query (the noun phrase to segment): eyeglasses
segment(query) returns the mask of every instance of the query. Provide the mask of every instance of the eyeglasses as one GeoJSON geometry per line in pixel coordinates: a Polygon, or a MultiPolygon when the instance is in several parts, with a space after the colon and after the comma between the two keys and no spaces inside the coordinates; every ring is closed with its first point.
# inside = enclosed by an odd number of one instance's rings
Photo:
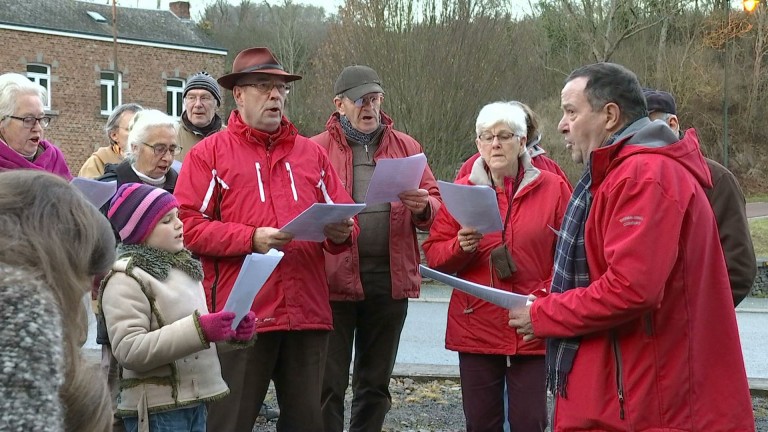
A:
{"type": "Polygon", "coordinates": [[[262,93],[267,94],[271,93],[272,89],[277,89],[279,94],[283,95],[287,95],[291,90],[291,86],[288,84],[280,82],[258,82],[260,83],[246,84],[242,84],[242,86],[251,87],[262,93]]]}
{"type": "Polygon", "coordinates": [[[495,135],[489,132],[484,132],[479,135],[478,138],[482,143],[487,144],[493,144],[494,139],[498,139],[500,144],[510,144],[517,135],[510,132],[504,131],[500,133],[495,135]]]}
{"type": "Polygon", "coordinates": [[[369,104],[373,104],[381,102],[382,95],[381,93],[377,93],[379,94],[370,95],[359,98],[354,101],[355,106],[359,108],[369,104]]]}
{"type": "Polygon", "coordinates": [[[158,144],[152,145],[145,143],[141,143],[144,145],[153,149],[155,156],[164,156],[168,151],[173,155],[178,155],[182,151],[182,147],[174,145],[169,146],[162,144],[158,144]]]}
{"type": "Polygon", "coordinates": [[[183,98],[186,103],[190,103],[194,104],[199,99],[201,103],[206,104],[212,103],[215,99],[211,96],[205,95],[200,96],[190,95],[189,94],[183,98]]]}
{"type": "Polygon", "coordinates": [[[23,126],[30,129],[34,127],[37,122],[39,122],[42,128],[47,128],[52,120],[52,117],[48,116],[44,116],[39,118],[32,116],[20,117],[9,115],[2,119],[9,118],[22,121],[23,126]]]}

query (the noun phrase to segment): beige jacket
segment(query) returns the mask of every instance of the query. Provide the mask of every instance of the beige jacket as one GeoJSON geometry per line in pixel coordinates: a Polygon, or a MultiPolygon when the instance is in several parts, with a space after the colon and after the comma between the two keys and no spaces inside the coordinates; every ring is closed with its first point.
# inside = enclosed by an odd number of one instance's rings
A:
{"type": "MultiPolygon", "coordinates": [[[[182,150],[179,154],[175,156],[176,160],[183,162],[186,155],[192,148],[195,145],[205,137],[199,134],[194,133],[187,128],[183,121],[180,120],[177,135],[177,145],[182,146],[182,150]]],[[[222,126],[219,131],[225,130],[226,126],[222,124],[222,126]]]]}
{"type": "Polygon", "coordinates": [[[230,391],[222,378],[216,347],[204,341],[197,316],[208,313],[202,284],[176,268],[171,269],[166,280],[160,281],[136,266],[126,273],[131,258],[122,258],[115,263],[101,296],[101,306],[105,319],[113,353],[121,367],[120,390],[117,416],[139,416],[139,421],[150,413],[175,409],[222,398],[230,391]]]}
{"type": "Polygon", "coordinates": [[[105,164],[119,164],[123,159],[123,154],[115,151],[120,149],[117,145],[110,145],[112,146],[101,147],[89,157],[80,169],[78,176],[95,179],[103,175],[105,171],[105,164]]]}

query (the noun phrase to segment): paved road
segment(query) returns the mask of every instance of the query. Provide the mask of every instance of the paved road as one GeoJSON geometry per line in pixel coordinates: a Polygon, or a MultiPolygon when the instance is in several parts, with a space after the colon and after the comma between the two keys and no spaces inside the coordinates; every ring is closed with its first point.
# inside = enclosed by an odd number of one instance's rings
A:
{"type": "MultiPolygon", "coordinates": [[[[409,306],[408,315],[402,337],[397,360],[398,364],[427,364],[453,366],[458,364],[458,357],[456,353],[444,349],[444,337],[446,321],[447,302],[434,302],[412,301],[409,306]]],[[[737,309],[737,317],[747,375],[751,378],[768,378],[768,309],[768,299],[749,299],[737,309]]]]}
{"type": "Polygon", "coordinates": [[[768,216],[768,202],[756,202],[754,203],[747,203],[746,207],[747,213],[747,218],[759,217],[763,217],[768,216]]]}

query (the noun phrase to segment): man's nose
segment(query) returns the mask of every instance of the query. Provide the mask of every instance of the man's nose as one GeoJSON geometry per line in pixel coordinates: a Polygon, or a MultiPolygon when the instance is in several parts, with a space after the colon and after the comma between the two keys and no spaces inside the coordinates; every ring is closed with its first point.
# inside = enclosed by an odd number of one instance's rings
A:
{"type": "Polygon", "coordinates": [[[559,132],[564,134],[565,133],[567,132],[567,123],[564,116],[563,116],[557,126],[559,132]]]}

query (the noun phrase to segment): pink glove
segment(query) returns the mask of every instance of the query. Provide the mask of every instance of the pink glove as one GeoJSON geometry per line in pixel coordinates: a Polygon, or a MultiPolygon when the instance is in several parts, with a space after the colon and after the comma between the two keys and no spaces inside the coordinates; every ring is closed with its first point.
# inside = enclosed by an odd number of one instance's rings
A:
{"type": "Polygon", "coordinates": [[[251,339],[253,335],[255,328],[255,314],[253,311],[249,311],[249,312],[240,322],[236,328],[234,337],[232,338],[238,341],[247,341],[251,339]]]}
{"type": "Polygon", "coordinates": [[[231,327],[235,317],[235,312],[230,312],[220,311],[222,312],[211,313],[203,315],[198,318],[204,337],[209,343],[229,340],[234,336],[234,332],[231,327]]]}

